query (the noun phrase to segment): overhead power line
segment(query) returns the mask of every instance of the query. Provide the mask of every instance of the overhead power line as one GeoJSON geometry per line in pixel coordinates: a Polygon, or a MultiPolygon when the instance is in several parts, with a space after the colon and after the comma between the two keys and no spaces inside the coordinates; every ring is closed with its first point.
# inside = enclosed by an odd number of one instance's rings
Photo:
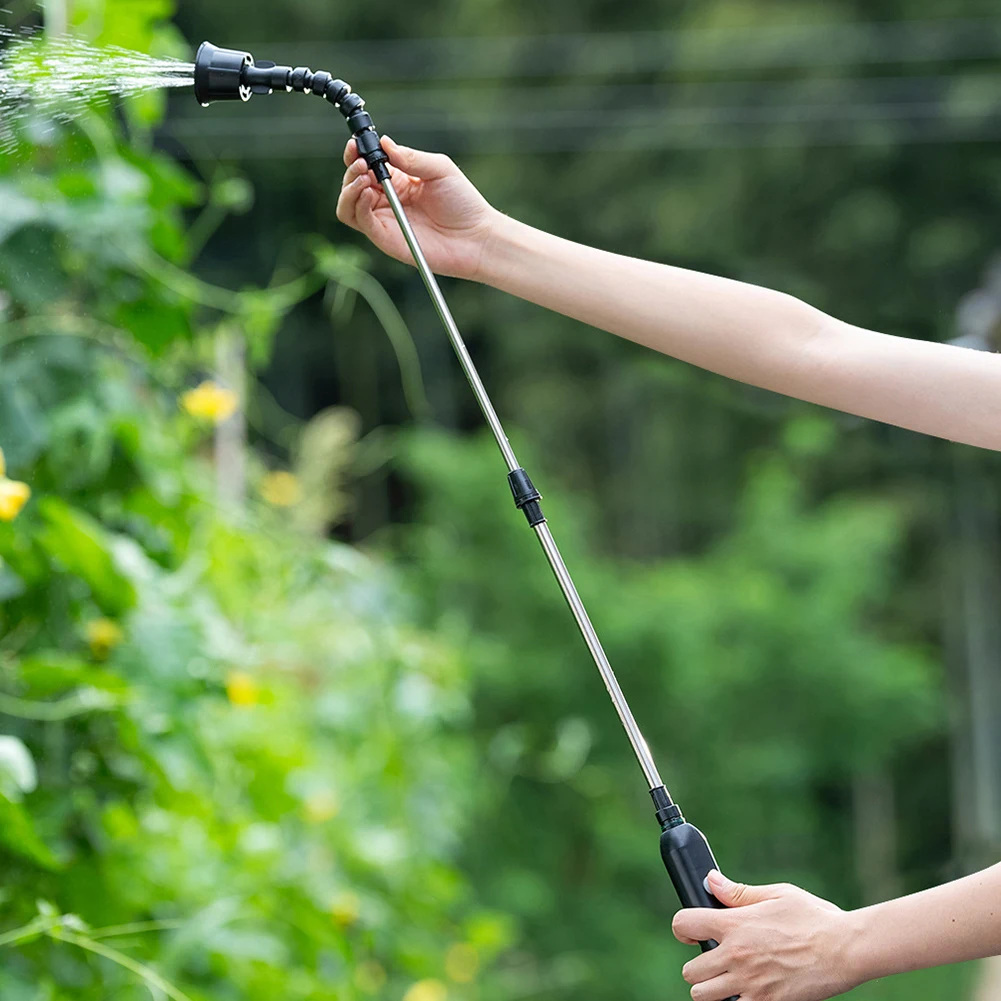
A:
{"type": "MultiPolygon", "coordinates": [[[[510,120],[540,110],[574,110],[593,117],[612,111],[625,113],[646,107],[666,112],[681,108],[752,107],[776,104],[813,102],[855,104],[889,102],[938,101],[945,105],[958,98],[969,104],[977,100],[984,109],[1001,106],[1000,73],[970,72],[921,76],[892,76],[859,78],[815,77],[781,81],[742,81],[641,84],[556,83],[531,87],[483,85],[427,87],[422,90],[419,103],[408,90],[373,86],[363,91],[370,109],[380,122],[386,115],[406,115],[408,121],[418,122],[430,115],[445,119],[457,115],[481,114],[510,120]]],[[[289,103],[258,101],[249,106],[219,107],[211,113],[212,124],[231,119],[249,129],[261,128],[274,119],[287,117],[289,103]]],[[[298,105],[302,120],[315,120],[318,126],[330,121],[329,108],[315,102],[298,105]]],[[[175,105],[180,118],[205,123],[207,115],[187,101],[175,105]]]]}
{"type": "MultiPolygon", "coordinates": [[[[984,60],[1001,58],[1001,17],[865,24],[812,24],[757,28],[560,36],[356,42],[334,46],[269,44],[252,51],[341,73],[365,96],[382,129],[409,143],[465,152],[607,149],[638,150],[747,146],[978,141],[998,137],[1001,93],[994,70],[984,60]],[[653,69],[686,71],[747,70],[752,79],[629,83],[620,77],[653,69]],[[963,63],[965,70],[926,75],[901,74],[895,69],[936,63],[963,63]],[[753,79],[755,70],[809,67],[795,79],[753,79]],[[881,76],[856,78],[836,75],[848,66],[883,67],[881,76]]],[[[212,136],[226,137],[227,155],[258,157],[329,156],[342,141],[322,105],[294,110],[285,102],[256,100],[249,108],[215,108],[211,116],[179,104],[182,116],[171,119],[164,134],[203,153],[219,152],[212,136]]]]}
{"type": "Polygon", "coordinates": [[[695,29],[622,33],[581,33],[562,35],[383,40],[330,44],[264,42],[244,47],[263,56],[319,67],[353,80],[422,81],[431,79],[534,78],[572,75],[582,77],[658,72],[708,72],[973,61],[1001,58],[1001,17],[869,23],[815,23],[743,28],[695,29]]]}
{"type": "MultiPolygon", "coordinates": [[[[402,90],[367,91],[371,105],[383,130],[414,144],[432,140],[454,150],[474,148],[489,133],[492,142],[543,144],[548,140],[528,137],[531,132],[552,132],[559,149],[576,142],[591,143],[600,135],[652,129],[668,147],[673,142],[689,143],[685,129],[736,129],[795,128],[804,135],[833,123],[953,122],[956,129],[1001,117],[1001,90],[993,73],[967,76],[891,77],[858,80],[816,79],[787,82],[733,82],[690,85],[544,86],[529,88],[427,90],[417,107],[402,90]]],[[[198,110],[172,121],[168,130],[176,139],[209,141],[214,135],[255,149],[257,136],[281,135],[304,145],[314,142],[329,150],[335,141],[328,109],[315,105],[289,116],[287,103],[260,103],[207,115],[198,110]]]]}
{"type": "MultiPolygon", "coordinates": [[[[557,151],[594,150],[627,151],[780,145],[803,146],[851,144],[979,141],[1001,137],[1001,110],[986,111],[980,101],[952,103],[946,110],[939,101],[853,104],[831,103],[776,104],[756,107],[719,106],[664,109],[636,109],[619,113],[613,122],[587,111],[537,111],[497,113],[455,112],[439,116],[428,113],[385,118],[387,132],[404,133],[413,144],[466,152],[557,151]]],[[[340,135],[318,126],[315,118],[282,116],[255,130],[236,119],[219,120],[209,127],[192,120],[172,123],[166,135],[196,150],[225,148],[228,155],[271,158],[336,155],[340,147],[340,135]]]]}

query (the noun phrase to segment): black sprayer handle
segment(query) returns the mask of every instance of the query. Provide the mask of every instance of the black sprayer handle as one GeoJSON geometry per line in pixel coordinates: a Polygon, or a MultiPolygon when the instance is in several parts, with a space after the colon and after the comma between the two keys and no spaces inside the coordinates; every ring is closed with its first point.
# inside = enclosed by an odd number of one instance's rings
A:
{"type": "MultiPolygon", "coordinates": [[[[707,908],[724,909],[724,905],[705,888],[705,879],[710,872],[719,869],[711,849],[704,835],[691,824],[682,823],[662,831],[660,842],[661,855],[681,903],[684,908],[707,908]]],[[[703,953],[717,948],[719,943],[714,940],[699,942],[703,953]]],[[[727,1001],[739,1001],[736,997],[727,1001]]]]}

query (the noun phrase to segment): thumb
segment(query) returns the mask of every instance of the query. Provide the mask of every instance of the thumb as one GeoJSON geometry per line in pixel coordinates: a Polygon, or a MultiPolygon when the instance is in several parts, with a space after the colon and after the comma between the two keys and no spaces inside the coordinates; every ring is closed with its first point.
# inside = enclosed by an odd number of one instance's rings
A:
{"type": "Polygon", "coordinates": [[[773,886],[752,886],[732,881],[716,869],[707,876],[706,882],[708,890],[722,903],[728,907],[741,907],[759,903],[777,896],[777,888],[773,886]]]}
{"type": "Polygon", "coordinates": [[[392,165],[407,174],[425,180],[433,180],[446,176],[457,169],[449,157],[442,154],[425,152],[399,145],[391,137],[383,136],[382,141],[383,148],[389,158],[392,165]]]}

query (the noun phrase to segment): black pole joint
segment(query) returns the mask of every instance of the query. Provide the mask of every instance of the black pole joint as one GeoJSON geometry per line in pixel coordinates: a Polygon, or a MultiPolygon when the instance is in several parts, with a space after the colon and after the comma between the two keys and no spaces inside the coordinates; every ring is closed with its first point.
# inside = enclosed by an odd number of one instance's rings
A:
{"type": "Polygon", "coordinates": [[[649,791],[655,805],[656,817],[663,831],[686,823],[680,809],[673,801],[665,786],[662,785],[649,791]]]}
{"type": "Polygon", "coordinates": [[[542,495],[535,487],[530,478],[524,469],[518,468],[510,473],[508,478],[515,504],[524,513],[529,524],[533,528],[546,521],[540,503],[542,495]]]}

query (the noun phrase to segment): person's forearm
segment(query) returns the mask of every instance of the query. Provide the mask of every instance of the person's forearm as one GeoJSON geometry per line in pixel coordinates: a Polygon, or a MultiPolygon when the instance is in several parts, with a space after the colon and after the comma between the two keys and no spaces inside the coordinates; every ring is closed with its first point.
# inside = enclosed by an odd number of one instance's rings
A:
{"type": "Polygon", "coordinates": [[[1001,448],[1001,358],[986,353],[866,331],[840,322],[788,295],[739,282],[595,250],[545,233],[498,215],[476,278],[486,284],[722,375],[828,407],[927,433],[989,448],[1001,448]]]}
{"type": "Polygon", "coordinates": [[[923,892],[856,911],[849,916],[853,931],[849,950],[859,983],[898,973],[1001,955],[1001,864],[975,875],[923,892]]]}

